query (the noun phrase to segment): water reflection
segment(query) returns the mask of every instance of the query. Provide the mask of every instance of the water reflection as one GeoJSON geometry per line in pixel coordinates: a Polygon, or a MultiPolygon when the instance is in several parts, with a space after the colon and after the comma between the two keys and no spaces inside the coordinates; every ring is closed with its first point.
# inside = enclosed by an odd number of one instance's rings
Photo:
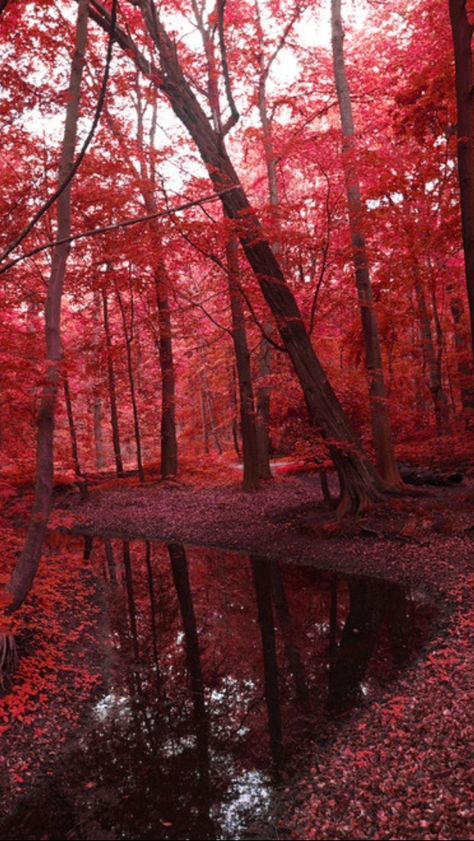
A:
{"type": "Polygon", "coordinates": [[[101,655],[104,683],[77,744],[70,746],[55,776],[30,797],[2,830],[2,838],[72,838],[207,839],[252,837],[250,826],[271,811],[275,777],[300,765],[309,741],[323,737],[327,716],[340,715],[364,695],[369,697],[403,664],[429,626],[430,609],[416,610],[408,593],[396,585],[360,578],[346,578],[314,569],[215,550],[114,540],[87,540],[83,557],[105,578],[104,636],[101,655]]]}

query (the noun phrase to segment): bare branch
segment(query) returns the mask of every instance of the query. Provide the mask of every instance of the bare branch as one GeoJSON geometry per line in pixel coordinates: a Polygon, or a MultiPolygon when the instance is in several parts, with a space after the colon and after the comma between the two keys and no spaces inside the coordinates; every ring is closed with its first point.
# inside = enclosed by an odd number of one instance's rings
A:
{"type": "Polygon", "coordinates": [[[78,170],[93,139],[101,114],[104,105],[112,55],[117,8],[117,0],[112,0],[112,7],[110,19],[110,35],[108,43],[103,77],[92,124],[79,153],[69,173],[52,195],[39,209],[34,215],[32,219],[16,239],[3,253],[0,257],[0,263],[5,260],[29,234],[40,219],[53,205],[71,182],[78,170]]]}
{"type": "Polygon", "coordinates": [[[227,57],[227,52],[225,40],[224,24],[224,20],[226,0],[217,0],[218,28],[219,38],[219,42],[226,95],[231,112],[230,116],[222,128],[222,136],[224,137],[237,122],[240,116],[234,101],[230,79],[227,57]]]}
{"type": "Polygon", "coordinates": [[[0,269],[0,275],[4,273],[17,264],[37,254],[63,244],[80,240],[88,237],[92,237],[115,230],[127,228],[134,225],[144,223],[153,219],[162,218],[178,212],[216,200],[223,194],[239,188],[234,186],[209,196],[182,204],[173,208],[139,217],[124,220],[119,222],[93,229],[59,240],[49,242],[37,247],[26,253],[12,260],[0,269]]]}

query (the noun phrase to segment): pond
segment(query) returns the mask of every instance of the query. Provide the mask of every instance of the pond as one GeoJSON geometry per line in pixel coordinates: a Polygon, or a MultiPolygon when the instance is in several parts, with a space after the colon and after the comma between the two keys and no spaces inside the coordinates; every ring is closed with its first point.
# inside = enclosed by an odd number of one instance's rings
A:
{"type": "Polygon", "coordinates": [[[52,777],[18,809],[2,832],[2,838],[145,839],[223,839],[261,837],[262,826],[267,826],[265,838],[280,837],[272,823],[280,790],[294,774],[317,764],[318,747],[324,744],[356,703],[370,703],[405,664],[412,661],[434,628],[436,613],[429,600],[390,582],[336,574],[321,569],[219,550],[171,544],[85,538],[84,561],[98,578],[102,633],[99,656],[102,684],[84,718],[83,727],[75,742],[67,746],[52,777]]]}

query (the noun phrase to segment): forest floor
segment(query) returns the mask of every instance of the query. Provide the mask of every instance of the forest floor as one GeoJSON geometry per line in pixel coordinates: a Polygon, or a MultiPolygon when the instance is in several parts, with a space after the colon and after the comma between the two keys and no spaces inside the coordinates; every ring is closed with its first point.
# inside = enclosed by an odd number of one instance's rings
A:
{"type": "MultiPolygon", "coordinates": [[[[258,838],[379,839],[470,839],[474,836],[473,737],[472,707],[474,684],[474,479],[468,477],[457,487],[425,487],[423,495],[396,498],[359,518],[336,522],[334,512],[323,504],[317,474],[278,478],[254,493],[242,493],[235,485],[199,488],[174,482],[139,485],[133,480],[123,487],[101,483],[82,504],[70,491],[59,495],[51,526],[77,533],[150,539],[226,547],[261,556],[320,566],[334,571],[362,573],[399,582],[428,593],[444,605],[442,628],[416,665],[406,670],[377,703],[361,707],[335,725],[334,738],[308,764],[312,771],[301,776],[282,792],[279,824],[256,828],[258,838]]],[[[30,709],[24,736],[15,725],[6,744],[15,778],[8,783],[8,809],[24,791],[25,779],[37,758],[30,744],[32,732],[49,735],[42,705],[30,709]],[[20,756],[27,775],[21,771],[20,756]]],[[[9,523],[18,524],[25,504],[12,497],[6,508],[9,523]]],[[[9,729],[16,710],[11,704],[6,711],[0,707],[0,733],[9,729]]],[[[85,587],[79,578],[68,587],[85,587]]],[[[52,593],[49,586],[44,595],[45,603],[52,593]]],[[[72,691],[80,685],[75,678],[72,691]]]]}

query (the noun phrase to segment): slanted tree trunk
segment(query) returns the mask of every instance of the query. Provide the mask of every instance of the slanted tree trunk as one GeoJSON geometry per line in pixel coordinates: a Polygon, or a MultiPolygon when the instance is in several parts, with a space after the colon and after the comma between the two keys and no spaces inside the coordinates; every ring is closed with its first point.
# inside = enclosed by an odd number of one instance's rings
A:
{"type": "Polygon", "coordinates": [[[112,358],[112,339],[109,319],[108,300],[107,291],[102,289],[104,327],[106,339],[107,361],[108,386],[110,407],[112,434],[113,446],[116,468],[117,477],[124,477],[124,471],[122,455],[118,414],[115,373],[112,358]]]}
{"type": "MultiPolygon", "coordinates": [[[[163,76],[158,78],[142,58],[137,58],[141,69],[149,71],[151,79],[166,95],[176,115],[183,123],[196,143],[216,191],[220,196],[226,213],[235,223],[235,228],[250,264],[257,278],[264,296],[276,320],[277,326],[301,384],[312,421],[318,426],[328,441],[329,450],[340,475],[342,496],[338,511],[340,516],[349,511],[357,511],[382,498],[388,487],[366,457],[358,436],[349,423],[313,348],[295,299],[268,242],[264,238],[260,223],[249,202],[225,149],[222,137],[211,126],[182,71],[178,59],[175,45],[164,30],[151,0],[140,0],[140,6],[149,32],[159,52],[163,76]]],[[[131,42],[127,35],[119,33],[120,43],[131,42]]],[[[101,22],[107,29],[107,18],[103,16],[101,22]]]]}
{"type": "Polygon", "coordinates": [[[382,476],[392,484],[401,484],[400,474],[396,463],[384,376],[381,346],[376,313],[374,307],[373,295],[366,244],[362,222],[362,204],[359,177],[355,160],[355,129],[350,92],[345,65],[343,43],[344,35],[341,17],[341,0],[331,0],[332,47],[334,74],[340,114],[342,133],[342,155],[348,205],[349,219],[356,283],[361,315],[367,375],[368,375],[374,445],[378,468],[382,476]]]}
{"type": "Polygon", "coordinates": [[[243,450],[243,490],[248,491],[258,489],[260,472],[259,466],[257,431],[255,405],[250,361],[245,324],[242,297],[239,276],[238,245],[237,239],[233,238],[226,245],[228,280],[232,322],[232,336],[235,354],[239,388],[241,425],[243,450]]]}
{"type": "MultiPolygon", "coordinates": [[[[52,504],[54,469],[54,434],[57,399],[61,378],[62,345],[61,340],[61,303],[68,255],[70,248],[68,242],[56,246],[53,252],[51,272],[49,277],[45,313],[46,351],[47,365],[43,390],[38,415],[36,478],[33,508],[25,543],[8,585],[12,598],[12,608],[16,609],[22,604],[32,586],[41,556],[52,504]]],[[[71,66],[59,175],[59,184],[66,180],[73,166],[79,114],[80,94],[87,42],[88,14],[88,0],[79,0],[74,51],[71,66]]],[[[57,240],[66,240],[71,234],[71,183],[60,194],[56,204],[57,222],[57,240]]]]}
{"type": "Polygon", "coordinates": [[[449,0],[450,17],[454,49],[456,98],[457,106],[457,139],[458,173],[460,192],[463,248],[471,327],[471,352],[474,352],[474,128],[473,124],[474,116],[473,92],[474,86],[472,44],[472,38],[474,30],[472,12],[470,12],[471,20],[469,20],[466,0],[449,0]]]}

